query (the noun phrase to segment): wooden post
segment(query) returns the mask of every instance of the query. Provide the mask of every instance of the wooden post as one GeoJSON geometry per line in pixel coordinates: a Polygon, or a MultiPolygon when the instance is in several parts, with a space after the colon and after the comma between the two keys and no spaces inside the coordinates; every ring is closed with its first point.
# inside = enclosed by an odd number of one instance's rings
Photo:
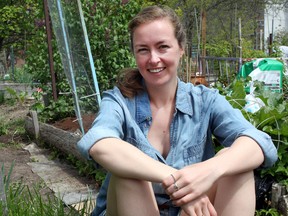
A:
{"type": "Polygon", "coordinates": [[[239,66],[238,71],[240,71],[242,66],[242,53],[243,55],[242,50],[243,52],[242,45],[242,29],[241,18],[238,19],[238,23],[239,39],[239,66]]]}
{"type": "Polygon", "coordinates": [[[284,195],[279,198],[278,209],[281,214],[281,215],[286,216],[288,216],[288,195],[284,195]]]}
{"type": "Polygon", "coordinates": [[[35,138],[37,141],[39,138],[39,130],[40,132],[39,127],[39,123],[38,119],[37,112],[32,110],[30,113],[31,115],[34,128],[35,138]]]}
{"type": "Polygon", "coordinates": [[[44,0],[44,7],[45,21],[47,38],[48,52],[49,62],[50,72],[52,83],[52,89],[53,97],[54,101],[57,101],[57,97],[56,82],[56,75],[54,69],[53,57],[52,42],[52,31],[50,21],[49,11],[48,6],[47,0],[44,0]]]}
{"type": "Polygon", "coordinates": [[[207,17],[206,10],[204,9],[202,9],[202,14],[201,12],[202,19],[202,23],[201,21],[202,25],[201,31],[202,39],[202,72],[201,70],[202,74],[200,75],[205,75],[206,73],[206,59],[205,61],[206,53],[206,23],[207,17]]]}
{"type": "Polygon", "coordinates": [[[274,209],[278,209],[280,197],[281,197],[287,193],[286,188],[286,186],[280,183],[273,183],[272,186],[272,192],[271,203],[271,207],[276,208],[274,209]]]}

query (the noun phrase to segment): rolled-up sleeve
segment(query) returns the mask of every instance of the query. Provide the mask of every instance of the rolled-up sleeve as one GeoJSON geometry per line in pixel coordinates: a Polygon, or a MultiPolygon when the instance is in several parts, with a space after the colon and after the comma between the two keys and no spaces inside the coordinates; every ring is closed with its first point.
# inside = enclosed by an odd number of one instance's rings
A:
{"type": "Polygon", "coordinates": [[[94,144],[98,141],[104,138],[119,138],[119,139],[123,137],[123,130],[122,126],[123,120],[123,112],[120,105],[115,101],[112,94],[106,92],[103,94],[103,98],[101,102],[99,111],[96,118],[93,123],[91,128],[80,140],[77,144],[77,147],[80,152],[86,159],[90,160],[92,159],[89,154],[89,151],[94,144]]]}
{"type": "Polygon", "coordinates": [[[260,166],[265,167],[270,167],[276,162],[278,158],[277,154],[277,150],[270,136],[262,131],[253,126],[249,121],[245,119],[240,110],[234,109],[228,101],[224,97],[220,95],[215,95],[215,101],[211,102],[213,119],[212,125],[212,129],[213,133],[218,140],[225,146],[230,146],[238,137],[242,136],[246,136],[251,138],[258,143],[262,150],[265,158],[263,164],[260,166]]]}
{"type": "Polygon", "coordinates": [[[263,161],[262,167],[270,167],[276,162],[278,158],[277,154],[277,150],[273,142],[272,141],[271,137],[267,134],[259,130],[255,129],[248,129],[244,131],[240,133],[239,132],[239,136],[247,136],[251,138],[256,141],[261,148],[263,152],[265,158],[264,159],[264,163],[263,161]]]}

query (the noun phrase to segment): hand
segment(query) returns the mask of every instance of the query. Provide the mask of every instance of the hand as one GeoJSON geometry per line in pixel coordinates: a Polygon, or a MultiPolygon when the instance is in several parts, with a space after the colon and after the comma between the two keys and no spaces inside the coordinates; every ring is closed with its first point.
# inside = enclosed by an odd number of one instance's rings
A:
{"type": "Polygon", "coordinates": [[[175,172],[171,175],[167,177],[162,181],[162,185],[166,192],[170,197],[173,201],[173,204],[177,206],[182,206],[188,203],[193,201],[207,193],[212,187],[215,183],[219,177],[217,170],[214,165],[210,163],[205,161],[200,163],[194,164],[186,167],[180,170],[175,172]]]}
{"type": "Polygon", "coordinates": [[[217,213],[214,207],[207,196],[206,195],[202,195],[191,202],[181,206],[182,210],[180,216],[217,216],[217,213]]]}

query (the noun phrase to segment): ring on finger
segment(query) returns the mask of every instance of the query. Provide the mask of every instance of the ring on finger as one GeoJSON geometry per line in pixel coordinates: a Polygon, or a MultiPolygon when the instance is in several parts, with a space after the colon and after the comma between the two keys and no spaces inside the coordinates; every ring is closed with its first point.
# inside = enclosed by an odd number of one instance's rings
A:
{"type": "Polygon", "coordinates": [[[173,186],[176,191],[180,190],[179,189],[179,187],[174,176],[173,175],[172,173],[171,176],[172,177],[174,181],[174,185],[173,186]]]}

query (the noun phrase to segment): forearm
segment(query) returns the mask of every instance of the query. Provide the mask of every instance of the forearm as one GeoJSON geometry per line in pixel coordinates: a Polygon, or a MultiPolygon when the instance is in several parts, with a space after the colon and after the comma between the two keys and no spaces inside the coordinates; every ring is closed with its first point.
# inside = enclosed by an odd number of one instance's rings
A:
{"type": "Polygon", "coordinates": [[[144,153],[132,145],[124,141],[114,138],[106,138],[99,141],[94,145],[92,147],[89,152],[92,158],[113,174],[123,177],[128,178],[140,179],[153,182],[162,182],[163,179],[168,176],[177,170],[156,160],[155,160],[144,153]]]}
{"type": "Polygon", "coordinates": [[[222,153],[212,158],[207,162],[216,166],[216,169],[218,169],[221,176],[237,174],[243,172],[250,171],[258,167],[263,163],[264,159],[264,155],[262,151],[260,146],[252,139],[248,137],[243,136],[236,139],[232,146],[222,153]]]}

